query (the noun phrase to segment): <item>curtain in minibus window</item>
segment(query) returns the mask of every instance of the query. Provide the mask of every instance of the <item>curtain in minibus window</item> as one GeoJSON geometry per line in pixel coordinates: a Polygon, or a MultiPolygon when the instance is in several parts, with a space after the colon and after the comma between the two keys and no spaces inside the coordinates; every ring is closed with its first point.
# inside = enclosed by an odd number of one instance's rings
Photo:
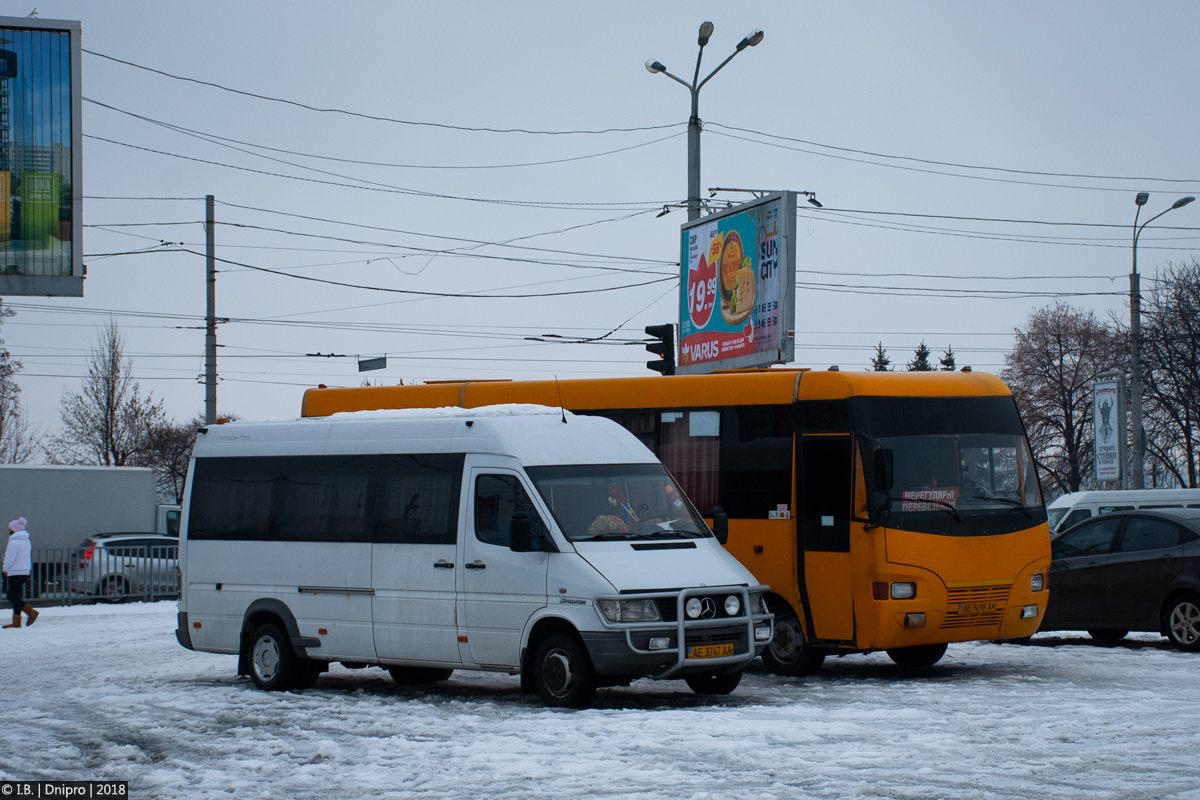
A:
{"type": "Polygon", "coordinates": [[[662,412],[660,459],[680,484],[699,512],[706,516],[711,515],[713,506],[717,504],[719,477],[718,473],[720,452],[720,412],[715,410],[689,410],[662,412]]]}
{"type": "Polygon", "coordinates": [[[464,454],[430,454],[426,455],[381,455],[376,492],[375,542],[390,543],[454,544],[457,540],[458,517],[464,458],[464,454]]]}
{"type": "Polygon", "coordinates": [[[280,538],[297,541],[366,541],[367,496],[375,461],[374,457],[354,456],[325,456],[286,459],[277,481],[277,500],[280,504],[280,538]]]}

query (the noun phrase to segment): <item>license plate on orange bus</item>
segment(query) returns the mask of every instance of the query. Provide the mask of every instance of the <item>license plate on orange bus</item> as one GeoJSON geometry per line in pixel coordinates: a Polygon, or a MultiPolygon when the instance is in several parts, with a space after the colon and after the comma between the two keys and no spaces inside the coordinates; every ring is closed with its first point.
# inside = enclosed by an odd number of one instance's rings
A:
{"type": "Polygon", "coordinates": [[[731,656],[735,655],[733,643],[724,643],[720,644],[702,645],[691,646],[687,648],[687,657],[696,659],[715,658],[731,656]]]}
{"type": "Polygon", "coordinates": [[[958,613],[985,613],[997,610],[999,604],[996,600],[989,602],[959,603],[958,613]]]}

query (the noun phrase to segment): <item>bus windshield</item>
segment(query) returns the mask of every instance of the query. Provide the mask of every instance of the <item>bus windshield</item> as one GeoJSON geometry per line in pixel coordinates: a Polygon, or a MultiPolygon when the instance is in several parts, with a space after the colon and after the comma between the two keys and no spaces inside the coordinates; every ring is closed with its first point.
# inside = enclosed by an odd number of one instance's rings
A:
{"type": "Polygon", "coordinates": [[[893,451],[893,478],[890,525],[916,531],[964,535],[996,534],[1029,528],[1046,520],[1034,464],[1019,416],[1011,397],[857,397],[854,412],[860,428],[879,445],[893,451]]]}
{"type": "Polygon", "coordinates": [[[526,470],[564,535],[571,541],[585,541],[706,537],[712,535],[672,478],[660,464],[623,464],[619,465],[578,465],[531,467],[526,470]]]}
{"type": "Polygon", "coordinates": [[[894,481],[892,495],[892,512],[922,512],[948,509],[960,512],[1021,508],[1033,513],[1041,504],[1031,456],[1023,436],[996,434],[948,434],[938,435],[886,437],[879,442],[893,451],[894,481]]]}

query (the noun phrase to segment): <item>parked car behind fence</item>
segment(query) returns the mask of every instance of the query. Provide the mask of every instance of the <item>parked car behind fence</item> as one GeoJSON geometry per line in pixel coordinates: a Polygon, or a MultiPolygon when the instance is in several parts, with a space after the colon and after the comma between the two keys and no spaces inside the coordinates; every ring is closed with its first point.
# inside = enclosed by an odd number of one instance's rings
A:
{"type": "Polygon", "coordinates": [[[92,535],[76,548],[43,548],[32,551],[35,568],[34,579],[26,585],[26,599],[44,604],[72,604],[81,602],[143,600],[174,600],[178,595],[178,538],[159,534],[130,532],[92,535]]]}

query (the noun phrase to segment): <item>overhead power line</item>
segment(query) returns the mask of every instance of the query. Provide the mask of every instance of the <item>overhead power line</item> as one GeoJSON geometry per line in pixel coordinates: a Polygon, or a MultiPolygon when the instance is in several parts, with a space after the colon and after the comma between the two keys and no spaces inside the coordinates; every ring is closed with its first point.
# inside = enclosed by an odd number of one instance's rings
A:
{"type": "Polygon", "coordinates": [[[255,99],[287,105],[318,113],[342,115],[387,123],[471,132],[541,135],[585,135],[662,130],[678,127],[685,123],[622,128],[616,127],[588,130],[543,130],[516,128],[501,128],[462,126],[444,123],[399,119],[369,114],[331,107],[319,107],[293,100],[265,95],[234,88],[217,83],[174,74],[83,48],[83,53],[175,80],[210,87],[226,92],[255,99]]]}

